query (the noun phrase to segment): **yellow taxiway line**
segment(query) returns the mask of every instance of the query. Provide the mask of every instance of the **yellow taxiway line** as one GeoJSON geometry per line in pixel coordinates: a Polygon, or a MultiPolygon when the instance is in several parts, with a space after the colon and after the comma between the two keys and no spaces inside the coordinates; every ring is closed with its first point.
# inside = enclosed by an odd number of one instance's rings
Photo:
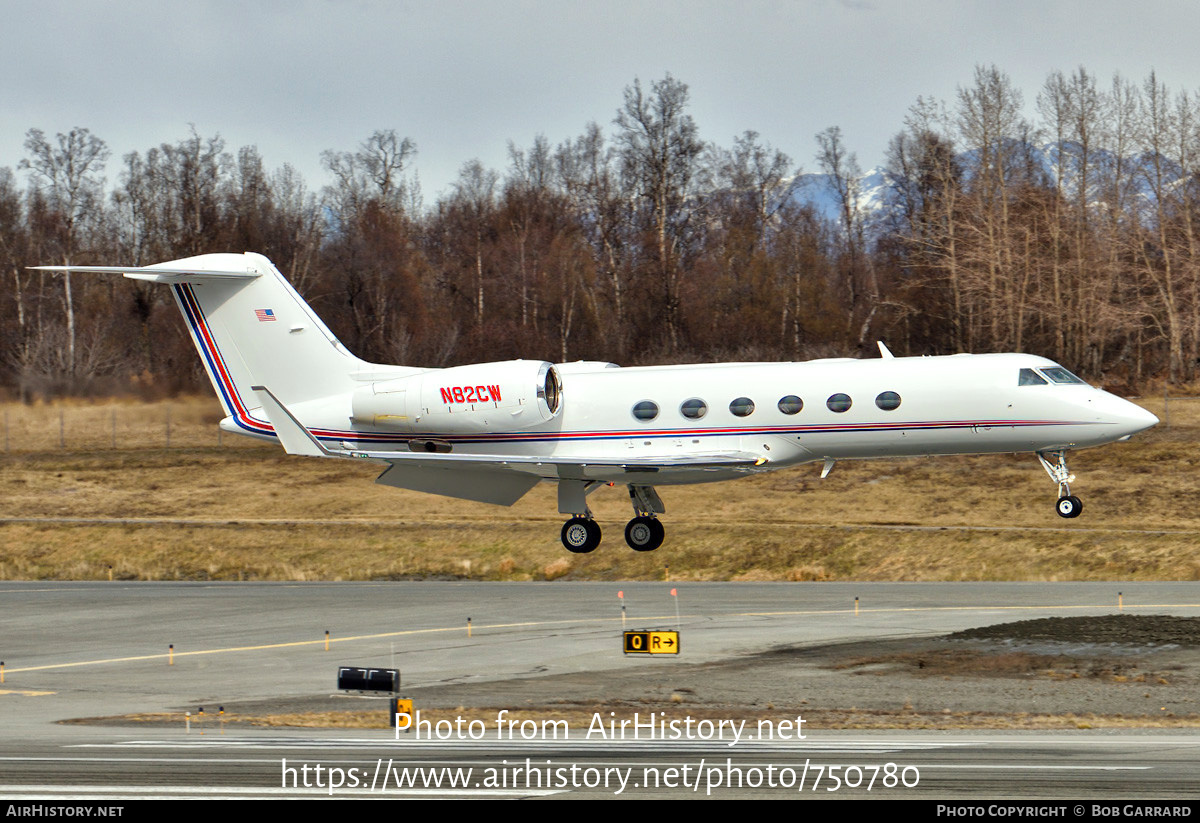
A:
{"type": "MultiPolygon", "coordinates": [[[[187,651],[174,650],[173,655],[178,658],[324,645],[328,643],[344,643],[439,633],[464,632],[462,624],[448,627],[415,629],[340,637],[187,651]]],[[[873,608],[861,607],[857,616],[902,613],[967,611],[1057,611],[1116,608],[1112,602],[1107,604],[947,606],[873,608]]],[[[19,667],[6,667],[7,674],[168,659],[171,653],[161,653],[19,667]]],[[[621,617],[613,617],[489,624],[474,627],[475,631],[591,624],[620,623],[621,617]]],[[[856,611],[853,605],[846,608],[813,610],[734,612],[716,616],[727,618],[750,617],[816,616],[841,614],[853,617],[856,611]]],[[[1123,611],[1154,609],[1200,609],[1200,603],[1179,604],[1124,604],[1123,611]]],[[[676,621],[677,615],[639,616],[637,622],[676,621]]],[[[685,615],[689,619],[710,618],[715,615],[685,615]]]]}

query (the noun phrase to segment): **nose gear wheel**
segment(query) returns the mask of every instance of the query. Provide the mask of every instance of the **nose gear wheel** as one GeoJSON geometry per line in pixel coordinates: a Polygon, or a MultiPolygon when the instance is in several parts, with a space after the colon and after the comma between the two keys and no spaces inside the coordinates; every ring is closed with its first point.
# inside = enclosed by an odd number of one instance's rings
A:
{"type": "Polygon", "coordinates": [[[1056,511],[1061,517],[1068,518],[1073,518],[1077,517],[1081,514],[1083,507],[1081,500],[1072,494],[1064,497],[1060,497],[1056,503],[1056,511]]]}
{"type": "Polygon", "coordinates": [[[1048,453],[1055,461],[1048,460],[1046,453],[1037,452],[1038,459],[1052,480],[1058,484],[1059,496],[1055,505],[1057,514],[1064,518],[1074,518],[1079,516],[1084,508],[1080,498],[1071,494],[1069,483],[1075,480],[1074,475],[1070,474],[1066,464],[1066,450],[1059,450],[1048,453]]]}

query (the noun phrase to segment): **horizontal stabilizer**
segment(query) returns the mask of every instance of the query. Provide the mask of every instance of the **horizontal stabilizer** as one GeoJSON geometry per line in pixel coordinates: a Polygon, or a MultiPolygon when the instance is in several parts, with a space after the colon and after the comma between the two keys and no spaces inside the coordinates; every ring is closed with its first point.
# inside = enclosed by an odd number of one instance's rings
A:
{"type": "Polygon", "coordinates": [[[42,271],[121,274],[127,278],[162,283],[201,282],[207,280],[253,279],[261,276],[258,271],[236,270],[223,271],[214,270],[177,269],[154,267],[66,266],[36,266],[29,269],[42,271]]]}

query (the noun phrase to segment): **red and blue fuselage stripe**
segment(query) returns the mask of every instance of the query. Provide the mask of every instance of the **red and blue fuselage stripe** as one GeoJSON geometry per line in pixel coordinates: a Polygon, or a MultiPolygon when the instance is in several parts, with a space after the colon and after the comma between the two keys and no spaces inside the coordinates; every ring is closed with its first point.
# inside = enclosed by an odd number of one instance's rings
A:
{"type": "Polygon", "coordinates": [[[209,329],[201,308],[189,284],[176,284],[172,288],[206,368],[226,410],[238,426],[255,434],[273,435],[274,430],[268,423],[251,418],[231,378],[219,349],[209,329]]]}
{"type": "MultiPolygon", "coordinates": [[[[274,436],[274,430],[269,422],[252,417],[230,374],[218,345],[208,326],[207,320],[190,284],[178,284],[173,287],[177,299],[206,368],[227,412],[240,428],[257,435],[274,436]]],[[[313,434],[323,440],[351,440],[359,442],[386,443],[402,443],[411,438],[397,435],[383,434],[374,434],[367,436],[357,432],[316,429],[310,429],[313,434]]]]}
{"type": "MultiPolygon", "coordinates": [[[[1041,420],[951,420],[845,424],[818,424],[775,427],[710,427],[698,429],[644,429],[632,430],[450,434],[440,432],[400,434],[321,429],[310,429],[313,435],[323,440],[344,440],[359,443],[384,443],[401,444],[415,438],[434,437],[449,442],[472,444],[579,442],[583,441],[762,435],[787,436],[894,431],[920,431],[975,428],[1034,427],[1089,424],[1085,421],[1041,420]]],[[[237,388],[190,284],[175,284],[174,292],[207,370],[227,411],[238,426],[251,433],[262,436],[274,436],[274,430],[269,422],[252,417],[237,388]]]]}
{"type": "Polygon", "coordinates": [[[419,433],[409,436],[417,438],[432,438],[461,443],[540,442],[587,440],[649,439],[762,435],[786,436],[895,431],[926,431],[983,428],[1016,428],[1073,425],[1090,425],[1087,421],[1041,420],[958,420],[954,421],[916,421],[889,423],[817,424],[785,426],[733,427],[690,429],[626,430],[606,431],[493,433],[469,434],[419,433]]]}

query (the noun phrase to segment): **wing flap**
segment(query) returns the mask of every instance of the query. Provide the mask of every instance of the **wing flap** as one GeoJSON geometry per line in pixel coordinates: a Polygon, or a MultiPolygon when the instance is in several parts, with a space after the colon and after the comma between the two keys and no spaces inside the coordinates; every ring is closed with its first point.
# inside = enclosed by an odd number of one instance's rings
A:
{"type": "Polygon", "coordinates": [[[536,474],[547,477],[559,477],[558,467],[576,467],[585,471],[589,468],[653,473],[658,472],[741,469],[751,471],[764,465],[766,461],[754,454],[742,452],[717,452],[674,457],[669,460],[662,458],[614,458],[610,456],[538,456],[479,454],[453,452],[447,453],[402,452],[398,451],[349,451],[342,455],[326,450],[326,455],[350,457],[433,467],[447,467],[455,465],[470,465],[481,469],[485,467],[536,474]]]}
{"type": "Polygon", "coordinates": [[[381,473],[375,482],[384,485],[497,505],[511,506],[541,481],[541,477],[532,474],[474,469],[454,465],[442,467],[394,462],[381,473]]]}

